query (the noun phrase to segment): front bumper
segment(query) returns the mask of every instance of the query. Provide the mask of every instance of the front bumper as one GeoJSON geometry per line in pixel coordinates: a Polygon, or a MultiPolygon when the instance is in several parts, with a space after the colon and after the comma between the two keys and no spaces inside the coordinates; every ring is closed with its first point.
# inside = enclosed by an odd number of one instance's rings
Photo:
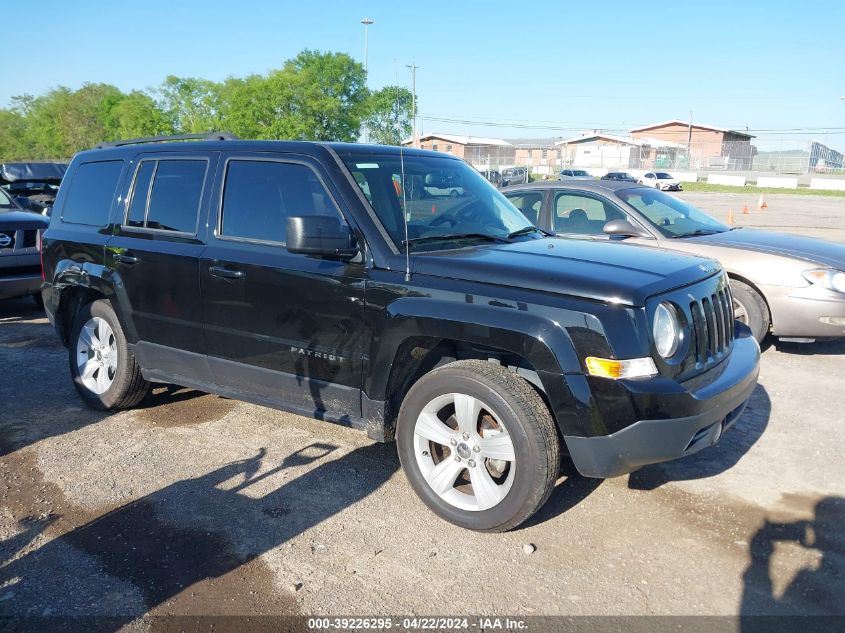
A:
{"type": "MultiPolygon", "coordinates": [[[[645,465],[667,461],[691,454],[715,443],[724,431],[736,422],[743,411],[751,394],[756,387],[759,370],[759,346],[751,336],[736,338],[730,357],[706,373],[680,385],[685,391],[681,400],[689,414],[676,417],[640,420],[610,435],[589,437],[563,436],[578,472],[587,477],[606,478],[622,475],[645,465]],[[712,380],[706,380],[712,374],[712,380]]],[[[637,382],[638,398],[649,390],[649,382],[658,386],[649,397],[659,401],[662,396],[659,392],[661,380],[637,382]]],[[[666,392],[665,397],[675,401],[673,408],[678,409],[679,394],[666,392]]]]}
{"type": "Polygon", "coordinates": [[[5,276],[0,278],[0,299],[6,299],[24,296],[39,293],[41,286],[41,279],[40,274],[24,274],[26,275],[5,276]]]}
{"type": "Polygon", "coordinates": [[[768,302],[772,318],[772,334],[776,336],[811,338],[832,338],[845,337],[845,296],[826,289],[818,285],[813,284],[805,287],[759,286],[768,302]]]}

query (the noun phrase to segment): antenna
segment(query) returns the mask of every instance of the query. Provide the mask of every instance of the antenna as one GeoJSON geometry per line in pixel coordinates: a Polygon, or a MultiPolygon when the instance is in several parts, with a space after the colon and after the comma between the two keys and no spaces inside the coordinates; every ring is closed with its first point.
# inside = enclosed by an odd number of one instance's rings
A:
{"type": "Polygon", "coordinates": [[[410,259],[409,250],[410,248],[408,230],[408,214],[407,205],[406,182],[404,167],[404,146],[399,123],[401,109],[400,88],[399,83],[397,80],[396,91],[396,103],[395,114],[396,128],[400,133],[399,138],[400,146],[400,174],[402,197],[402,211],[404,228],[405,260],[405,282],[409,282],[411,278],[410,269],[410,259]]]}

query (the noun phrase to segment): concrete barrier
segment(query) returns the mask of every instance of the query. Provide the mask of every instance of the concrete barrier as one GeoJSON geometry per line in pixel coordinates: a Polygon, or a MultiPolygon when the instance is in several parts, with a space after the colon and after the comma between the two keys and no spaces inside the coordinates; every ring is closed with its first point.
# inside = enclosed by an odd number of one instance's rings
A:
{"type": "Polygon", "coordinates": [[[673,171],[669,172],[673,177],[682,182],[697,182],[697,172],[683,172],[673,171]]]}
{"type": "Polygon", "coordinates": [[[757,178],[756,186],[759,187],[786,188],[784,189],[796,189],[798,185],[798,178],[782,177],[764,177],[762,176],[757,178]]]}
{"type": "Polygon", "coordinates": [[[845,191],[845,180],[826,178],[812,178],[810,182],[810,188],[815,189],[845,191]]]}
{"type": "Polygon", "coordinates": [[[708,174],[707,184],[713,184],[735,186],[741,187],[746,185],[746,178],[743,176],[732,176],[720,174],[708,174]]]}

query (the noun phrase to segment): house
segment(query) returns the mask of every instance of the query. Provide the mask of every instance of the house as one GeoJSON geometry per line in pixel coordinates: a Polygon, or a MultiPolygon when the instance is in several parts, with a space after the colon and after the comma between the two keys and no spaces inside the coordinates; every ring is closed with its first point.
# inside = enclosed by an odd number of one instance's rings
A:
{"type": "Polygon", "coordinates": [[[747,133],[729,129],[703,125],[675,119],[630,130],[631,137],[638,139],[656,139],[674,143],[689,147],[689,168],[715,168],[739,170],[751,169],[755,149],[750,140],[755,137],[747,133]]]}
{"type": "MultiPolygon", "coordinates": [[[[499,138],[479,137],[464,135],[430,133],[419,137],[417,147],[430,150],[445,152],[463,159],[477,167],[481,165],[485,167],[492,164],[496,164],[493,158],[501,156],[512,159],[514,152],[514,148],[508,141],[499,138]]],[[[413,139],[408,139],[402,142],[404,146],[413,146],[413,139]]]]}
{"type": "Polygon", "coordinates": [[[654,138],[635,138],[597,132],[558,141],[554,144],[559,148],[563,165],[587,168],[599,168],[610,169],[674,167],[678,165],[679,157],[685,153],[685,145],[671,141],[654,138]]]}
{"type": "MultiPolygon", "coordinates": [[[[494,169],[499,170],[517,165],[526,166],[534,173],[551,175],[559,168],[560,152],[553,139],[505,139],[452,134],[432,133],[420,137],[417,144],[420,148],[448,153],[463,159],[478,169],[494,169]]],[[[412,139],[408,139],[403,142],[405,147],[414,145],[412,139]]]]}

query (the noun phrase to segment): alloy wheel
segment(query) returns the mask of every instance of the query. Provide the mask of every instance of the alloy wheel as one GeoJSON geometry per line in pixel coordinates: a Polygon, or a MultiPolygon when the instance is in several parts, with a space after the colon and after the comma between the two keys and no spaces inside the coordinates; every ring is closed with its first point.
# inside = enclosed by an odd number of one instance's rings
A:
{"type": "Polygon", "coordinates": [[[434,398],[421,411],[416,421],[414,431],[414,447],[417,463],[426,482],[439,497],[456,508],[472,511],[482,511],[495,507],[504,499],[513,484],[516,465],[514,444],[499,416],[481,400],[465,394],[449,393],[434,398]]]}
{"type": "Polygon", "coordinates": [[[117,370],[118,358],[116,337],[109,323],[100,317],[92,317],[81,328],[76,344],[76,363],[80,379],[85,387],[94,394],[101,395],[109,389],[114,381],[117,370]]]}

